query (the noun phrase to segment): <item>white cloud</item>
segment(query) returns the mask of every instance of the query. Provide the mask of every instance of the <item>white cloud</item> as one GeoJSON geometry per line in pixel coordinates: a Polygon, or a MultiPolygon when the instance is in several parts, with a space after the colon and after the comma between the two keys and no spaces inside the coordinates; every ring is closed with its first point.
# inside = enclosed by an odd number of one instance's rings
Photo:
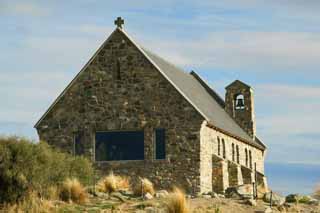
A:
{"type": "Polygon", "coordinates": [[[74,74],[72,73],[57,72],[53,71],[49,72],[43,72],[25,71],[26,75],[21,75],[17,79],[17,73],[13,72],[0,79],[1,88],[0,89],[0,95],[3,101],[0,107],[0,122],[13,122],[28,123],[32,126],[40,117],[71,80],[74,74]]]}
{"type": "Polygon", "coordinates": [[[277,84],[264,84],[262,85],[257,85],[255,89],[255,94],[258,134],[262,137],[264,142],[267,144],[269,149],[268,156],[268,161],[278,161],[306,163],[320,163],[320,160],[318,156],[320,149],[320,142],[318,139],[320,132],[318,125],[320,122],[320,114],[319,110],[320,104],[320,87],[277,84]]]}
{"type": "Polygon", "coordinates": [[[305,100],[316,100],[320,102],[320,87],[304,86],[289,85],[281,84],[263,84],[257,86],[257,89],[268,94],[268,97],[273,98],[284,98],[289,99],[296,102],[296,104],[303,104],[305,100]],[[303,101],[300,100],[302,99],[303,101]]]}
{"type": "Polygon", "coordinates": [[[16,2],[12,1],[7,1],[9,2],[4,2],[1,4],[0,5],[2,8],[1,10],[0,8],[0,12],[7,14],[17,15],[36,16],[43,16],[48,14],[50,12],[49,11],[48,7],[42,7],[34,2],[32,1],[26,2],[20,1],[16,2]]]}
{"type": "Polygon", "coordinates": [[[265,134],[272,135],[292,135],[316,133],[320,134],[320,130],[317,124],[320,123],[320,114],[319,110],[320,104],[320,87],[315,87],[297,86],[268,84],[266,85],[258,85],[256,88],[255,98],[257,107],[255,108],[258,112],[258,124],[264,132],[265,134]]]}
{"type": "Polygon", "coordinates": [[[173,62],[177,63],[181,66],[194,66],[198,67],[202,66],[214,68],[231,68],[241,70],[245,70],[257,72],[276,72],[280,71],[287,72],[301,72],[301,70],[307,73],[314,72],[320,65],[319,59],[320,57],[320,33],[292,32],[254,32],[231,31],[227,32],[213,32],[203,35],[200,34],[199,37],[190,39],[186,38],[178,39],[173,37],[157,38],[143,40],[147,47],[155,50],[161,55],[173,62]]]}

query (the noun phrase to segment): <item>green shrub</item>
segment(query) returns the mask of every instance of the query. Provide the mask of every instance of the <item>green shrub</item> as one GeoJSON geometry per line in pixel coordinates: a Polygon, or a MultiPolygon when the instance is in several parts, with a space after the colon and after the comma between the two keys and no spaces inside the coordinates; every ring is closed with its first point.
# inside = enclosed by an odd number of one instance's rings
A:
{"type": "Polygon", "coordinates": [[[299,198],[298,201],[300,203],[305,203],[306,204],[310,202],[311,201],[311,197],[309,196],[303,196],[299,198]]]}
{"type": "Polygon", "coordinates": [[[27,139],[18,137],[0,137],[0,203],[7,202],[16,202],[25,196],[30,191],[37,191],[43,198],[48,196],[48,188],[59,185],[68,177],[73,177],[78,179],[82,184],[87,185],[93,176],[93,169],[90,161],[82,157],[75,157],[71,155],[57,151],[44,142],[36,143],[27,139]]]}

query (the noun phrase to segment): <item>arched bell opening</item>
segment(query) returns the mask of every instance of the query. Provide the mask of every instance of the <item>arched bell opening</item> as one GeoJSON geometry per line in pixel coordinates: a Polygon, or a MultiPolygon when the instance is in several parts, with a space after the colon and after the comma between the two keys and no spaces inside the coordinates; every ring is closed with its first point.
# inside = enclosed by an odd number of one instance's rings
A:
{"type": "Polygon", "coordinates": [[[236,110],[245,109],[244,95],[243,94],[239,94],[235,96],[235,103],[234,101],[235,105],[235,108],[236,110]]]}

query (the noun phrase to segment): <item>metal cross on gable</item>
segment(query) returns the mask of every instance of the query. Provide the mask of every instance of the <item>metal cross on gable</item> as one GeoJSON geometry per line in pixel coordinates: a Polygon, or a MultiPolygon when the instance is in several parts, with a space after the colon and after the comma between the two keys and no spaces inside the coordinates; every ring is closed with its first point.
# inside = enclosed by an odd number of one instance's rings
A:
{"type": "Polygon", "coordinates": [[[118,17],[114,22],[115,25],[118,25],[116,26],[122,29],[122,25],[124,25],[124,20],[120,17],[118,17]]]}

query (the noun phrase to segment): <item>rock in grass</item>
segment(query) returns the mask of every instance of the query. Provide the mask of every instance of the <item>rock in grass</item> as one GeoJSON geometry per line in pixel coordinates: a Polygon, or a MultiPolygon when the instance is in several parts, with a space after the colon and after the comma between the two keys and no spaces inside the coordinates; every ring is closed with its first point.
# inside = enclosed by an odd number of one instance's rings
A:
{"type": "Polygon", "coordinates": [[[241,195],[237,192],[236,187],[230,187],[226,189],[225,196],[228,198],[238,199],[242,199],[241,195]]]}
{"type": "Polygon", "coordinates": [[[251,184],[243,184],[245,185],[236,186],[227,188],[225,194],[227,198],[244,199],[250,199],[252,198],[253,188],[251,184]]]}
{"type": "Polygon", "coordinates": [[[320,205],[320,201],[314,198],[311,198],[308,203],[309,205],[313,205],[318,206],[320,205]]]}
{"type": "Polygon", "coordinates": [[[213,192],[211,192],[211,197],[214,198],[218,198],[219,196],[217,193],[213,192]]]}
{"type": "Polygon", "coordinates": [[[128,197],[123,196],[120,192],[112,192],[110,195],[110,196],[118,199],[122,202],[125,202],[127,198],[128,197]]]}
{"type": "Polygon", "coordinates": [[[144,199],[149,200],[153,199],[153,197],[150,193],[146,193],[144,196],[144,199]]]}
{"type": "Polygon", "coordinates": [[[158,198],[163,198],[167,197],[169,193],[165,190],[161,190],[157,192],[156,191],[155,197],[158,198]]]}
{"type": "Polygon", "coordinates": [[[271,192],[268,192],[264,194],[263,200],[268,203],[270,203],[270,199],[271,200],[271,204],[274,206],[280,206],[284,204],[285,202],[285,198],[277,194],[274,193],[273,192],[271,197],[271,192]]]}
{"type": "Polygon", "coordinates": [[[257,204],[256,200],[252,199],[248,199],[247,201],[246,199],[246,204],[250,205],[251,206],[257,206],[257,204]]]}
{"type": "Polygon", "coordinates": [[[217,194],[218,198],[225,198],[225,195],[221,194],[217,194]]]}
{"type": "Polygon", "coordinates": [[[292,203],[286,203],[288,202],[284,203],[284,205],[283,206],[287,208],[290,208],[294,206],[296,204],[292,203]]]}
{"type": "Polygon", "coordinates": [[[157,213],[160,211],[154,207],[147,207],[144,209],[146,213],[157,213]]]}
{"type": "Polygon", "coordinates": [[[264,211],[264,213],[272,213],[272,209],[269,207],[267,207],[264,211]]]}
{"type": "Polygon", "coordinates": [[[277,207],[278,211],[283,212],[287,211],[286,210],[286,207],[283,205],[277,207]]]}

